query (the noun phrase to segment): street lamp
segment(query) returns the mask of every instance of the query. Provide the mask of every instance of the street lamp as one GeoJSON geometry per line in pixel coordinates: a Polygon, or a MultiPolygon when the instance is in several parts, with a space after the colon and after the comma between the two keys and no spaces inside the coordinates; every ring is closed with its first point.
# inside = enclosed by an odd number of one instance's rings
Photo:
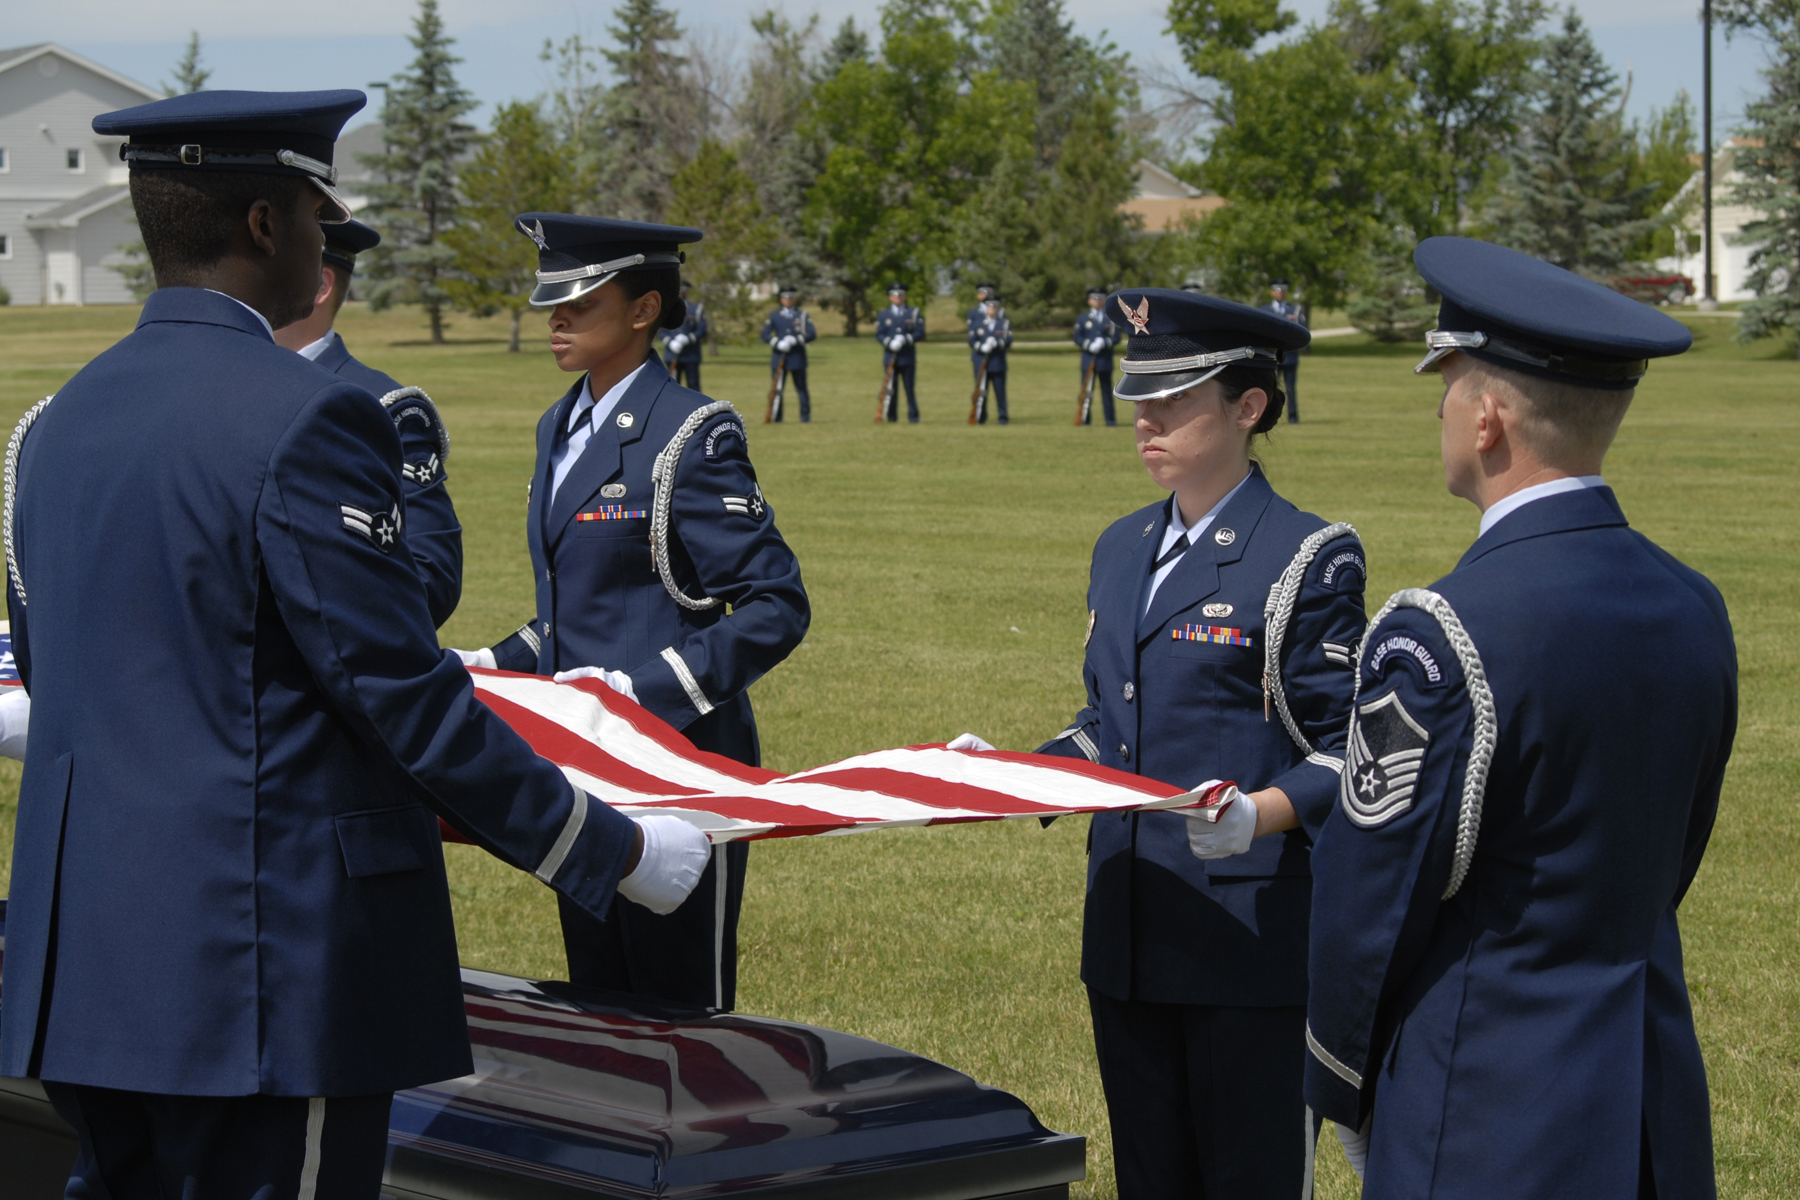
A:
{"type": "Polygon", "coordinates": [[[1713,258],[1713,152],[1711,20],[1712,0],[1702,0],[1703,54],[1702,138],[1703,146],[1703,276],[1702,296],[1698,307],[1709,312],[1718,308],[1713,258]]]}

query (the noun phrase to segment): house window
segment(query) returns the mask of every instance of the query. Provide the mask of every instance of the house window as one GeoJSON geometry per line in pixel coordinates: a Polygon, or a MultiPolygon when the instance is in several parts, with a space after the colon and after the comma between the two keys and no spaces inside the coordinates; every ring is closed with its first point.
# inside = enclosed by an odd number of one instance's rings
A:
{"type": "Polygon", "coordinates": [[[0,147],[0,173],[7,173],[10,169],[10,159],[8,150],[4,147],[0,147]]]}
{"type": "Polygon", "coordinates": [[[83,150],[78,148],[70,148],[65,151],[67,169],[72,173],[82,173],[85,168],[85,155],[83,150]]]}
{"type": "Polygon", "coordinates": [[[9,260],[12,256],[12,248],[10,239],[10,235],[0,234],[0,260],[9,260]]]}

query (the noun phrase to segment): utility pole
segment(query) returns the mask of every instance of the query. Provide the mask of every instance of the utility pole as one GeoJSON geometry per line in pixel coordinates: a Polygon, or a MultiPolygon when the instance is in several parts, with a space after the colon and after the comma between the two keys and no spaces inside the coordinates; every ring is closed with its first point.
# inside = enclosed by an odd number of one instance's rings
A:
{"type": "Polygon", "coordinates": [[[1703,186],[1703,274],[1702,297],[1698,306],[1702,310],[1716,310],[1718,306],[1715,283],[1713,224],[1713,168],[1712,67],[1711,20],[1712,0],[1703,0],[1702,12],[1703,34],[1703,96],[1702,100],[1703,186]]]}

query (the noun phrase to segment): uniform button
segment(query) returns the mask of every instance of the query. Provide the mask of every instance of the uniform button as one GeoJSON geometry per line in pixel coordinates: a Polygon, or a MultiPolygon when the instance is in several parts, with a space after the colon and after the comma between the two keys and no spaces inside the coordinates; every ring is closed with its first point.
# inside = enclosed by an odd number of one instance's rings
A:
{"type": "Polygon", "coordinates": [[[1128,681],[1123,685],[1122,692],[1124,700],[1128,703],[1133,702],[1135,695],[1135,686],[1134,682],[1128,681]]]}
{"type": "Polygon", "coordinates": [[[542,627],[542,632],[544,636],[549,636],[551,631],[550,623],[544,623],[542,627]]]}
{"type": "Polygon", "coordinates": [[[1127,744],[1121,743],[1119,747],[1119,752],[1123,760],[1128,762],[1130,759],[1130,750],[1127,744]]]}

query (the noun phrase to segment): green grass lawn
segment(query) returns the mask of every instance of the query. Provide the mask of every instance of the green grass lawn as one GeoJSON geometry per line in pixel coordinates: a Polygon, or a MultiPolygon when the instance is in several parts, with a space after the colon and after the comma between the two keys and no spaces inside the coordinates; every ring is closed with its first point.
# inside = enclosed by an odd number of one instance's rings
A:
{"type": "MultiPolygon", "coordinates": [[[[1063,726],[1079,706],[1085,582],[1092,541],[1111,520],[1160,496],[1136,462],[1129,428],[1072,428],[1077,355],[1047,346],[1012,357],[1012,426],[966,426],[971,377],[959,327],[938,320],[920,354],[922,424],[873,425],[880,362],[872,340],[823,336],[812,350],[813,424],[761,425],[768,357],[761,347],[727,348],[704,364],[706,391],[744,410],[763,487],[802,563],[815,614],[807,642],[753,691],[769,766],[790,771],[869,749],[943,739],[970,728],[1005,748],[1031,748],[1063,726]]],[[[1688,975],[1711,1074],[1721,1194],[1728,1197],[1791,1197],[1800,1186],[1800,862],[1795,805],[1800,782],[1800,373],[1787,346],[1733,347],[1728,322],[1695,319],[1697,352],[1652,369],[1606,470],[1635,526],[1716,580],[1732,609],[1742,670],[1742,725],[1712,848],[1684,910],[1688,975]]],[[[1089,1137],[1090,1176],[1077,1195],[1113,1195],[1105,1116],[1077,974],[1083,823],[1063,820],[1047,831],[1027,822],[763,843],[754,849],[744,912],[741,1006],[745,1011],[832,1026],[922,1052],[1025,1098],[1050,1126],[1089,1137]]],[[[1301,367],[1302,426],[1281,426],[1259,453],[1277,489],[1306,509],[1357,524],[1370,554],[1372,602],[1447,572],[1476,533],[1476,511],[1443,492],[1433,382],[1409,374],[1419,348],[1377,346],[1361,335],[1324,340],[1301,367]]],[[[417,313],[372,314],[355,306],[339,325],[356,354],[436,397],[453,431],[450,483],[465,525],[468,570],[462,607],[443,631],[444,644],[475,648],[498,639],[532,613],[523,524],[535,418],[567,385],[538,338],[525,354],[506,354],[503,323],[454,319],[448,347],[428,346],[417,313]]],[[[564,970],[551,893],[466,846],[448,848],[464,962],[532,976],[564,970]]],[[[133,309],[0,309],[0,416],[9,421],[133,325],[133,309]]],[[[1319,1195],[1346,1198],[1357,1190],[1327,1131],[1319,1195]]],[[[0,862],[8,860],[17,769],[0,770],[0,862]]]]}

